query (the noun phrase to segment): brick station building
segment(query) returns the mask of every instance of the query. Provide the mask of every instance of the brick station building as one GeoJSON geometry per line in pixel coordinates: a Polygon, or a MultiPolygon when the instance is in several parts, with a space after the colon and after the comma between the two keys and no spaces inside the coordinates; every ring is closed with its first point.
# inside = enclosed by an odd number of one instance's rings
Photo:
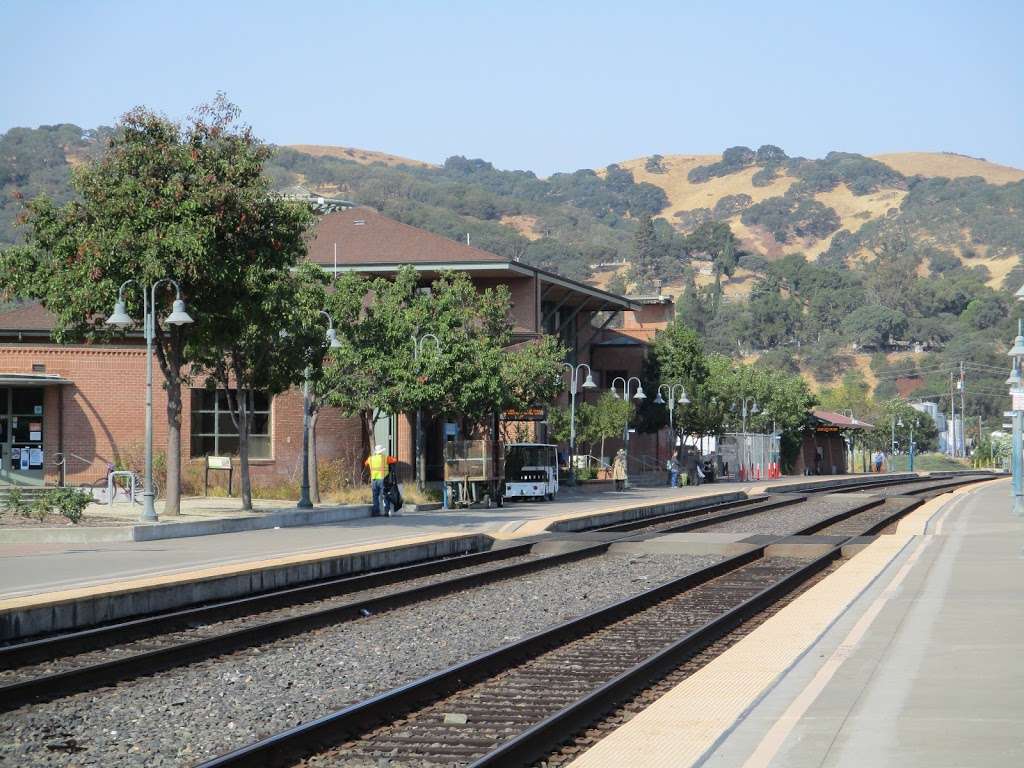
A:
{"type": "MultiPolygon", "coordinates": [[[[108,464],[141,465],[144,429],[145,347],[140,333],[106,344],[57,345],[49,339],[54,317],[38,304],[27,304],[0,313],[0,484],[52,485],[89,483],[104,478],[108,464]]],[[[410,263],[427,284],[443,271],[464,271],[480,289],[504,284],[510,289],[514,344],[526,342],[546,334],[556,334],[569,351],[569,360],[591,364],[598,387],[608,389],[615,375],[639,376],[649,337],[672,317],[669,299],[629,299],[396,221],[368,208],[355,207],[322,215],[310,245],[308,258],[329,272],[355,271],[385,276],[410,263]]],[[[301,392],[294,390],[259,402],[250,446],[254,484],[297,479],[301,465],[302,427],[301,392]]],[[[224,396],[199,387],[183,393],[182,436],[183,477],[201,477],[204,456],[236,454],[238,437],[224,408],[224,396]]],[[[339,459],[358,465],[368,452],[360,421],[325,408],[318,418],[316,437],[319,460],[339,459]]],[[[384,442],[399,459],[405,478],[413,476],[414,426],[410,415],[396,415],[379,420],[374,442],[384,442]]],[[[166,398],[159,369],[154,368],[154,449],[158,457],[166,443],[166,398]]],[[[443,424],[436,422],[428,427],[425,441],[429,479],[440,479],[443,424]]],[[[637,435],[631,439],[631,454],[663,455],[667,436],[637,435]]],[[[532,434],[544,439],[544,423],[531,423],[532,434]]],[[[614,452],[617,441],[607,441],[606,453],[614,452]]],[[[578,398],[594,399],[597,393],[584,391],[578,398]]]]}

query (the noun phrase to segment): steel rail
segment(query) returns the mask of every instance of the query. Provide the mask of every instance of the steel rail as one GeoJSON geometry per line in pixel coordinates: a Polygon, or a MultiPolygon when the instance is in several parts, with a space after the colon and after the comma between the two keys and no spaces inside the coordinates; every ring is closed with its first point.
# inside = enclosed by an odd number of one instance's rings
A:
{"type": "Polygon", "coordinates": [[[196,606],[18,643],[0,647],[0,668],[11,669],[60,657],[69,654],[104,648],[115,642],[125,642],[191,627],[197,622],[211,622],[243,617],[271,610],[323,599],[509,558],[529,553],[531,543],[443,557],[402,566],[324,580],[239,598],[196,606]]]}
{"type": "Polygon", "coordinates": [[[162,671],[330,625],[342,623],[428,599],[549,568],[604,553],[612,542],[602,542],[568,552],[513,564],[407,589],[381,596],[316,610],[166,647],[0,686],[0,712],[8,711],[32,702],[44,701],[162,671]]]}
{"type": "Polygon", "coordinates": [[[793,536],[809,532],[883,503],[883,499],[869,499],[850,510],[832,515],[795,533],[775,537],[746,553],[728,558],[716,564],[665,583],[643,593],[622,600],[404,685],[201,763],[199,768],[217,768],[264,767],[290,765],[327,744],[336,743],[364,732],[384,721],[394,719],[416,708],[437,700],[550,650],[601,629],[618,620],[637,613],[682,592],[705,583],[764,557],[767,547],[793,536]]]}
{"type": "MultiPolygon", "coordinates": [[[[605,553],[613,542],[633,537],[627,534],[611,540],[592,544],[571,551],[452,578],[372,598],[319,609],[169,646],[0,686],[0,712],[11,710],[28,703],[48,700],[163,671],[286,637],[508,578],[512,578],[605,553]]],[[[0,651],[0,661],[20,661],[19,667],[32,663],[24,659],[51,660],[63,649],[77,652],[106,647],[101,641],[114,639],[118,643],[155,635],[151,628],[187,628],[187,621],[204,620],[208,622],[258,613],[253,604],[266,611],[269,600],[294,605],[293,596],[315,594],[319,599],[501,559],[527,554],[534,545],[530,543],[347,578],[158,616],[9,647],[0,651]]],[[[722,506],[733,506],[736,500],[694,508],[704,515],[722,506]]]]}
{"type": "MultiPolygon", "coordinates": [[[[641,529],[667,522],[682,520],[709,514],[708,509],[698,507],[670,513],[599,526],[585,530],[591,532],[643,531],[641,529]]],[[[715,510],[723,510],[741,507],[743,514],[748,514],[754,511],[764,511],[805,500],[807,496],[784,497],[780,495],[777,500],[766,494],[761,494],[756,496],[722,503],[715,510]]]]}
{"type": "Polygon", "coordinates": [[[783,497],[780,493],[779,498],[751,508],[746,508],[716,516],[675,525],[665,528],[658,529],[657,534],[674,533],[692,531],[711,526],[720,523],[743,518],[763,512],[801,503],[807,500],[806,496],[783,497]]]}
{"type": "Polygon", "coordinates": [[[842,546],[835,546],[800,569],[789,574],[752,597],[650,656],[632,668],[593,690],[567,707],[541,721],[469,764],[468,768],[518,768],[550,753],[551,749],[564,741],[568,734],[577,732],[604,715],[620,700],[637,692],[682,664],[690,657],[726,635],[751,617],[764,610],[841,557],[842,546]]]}

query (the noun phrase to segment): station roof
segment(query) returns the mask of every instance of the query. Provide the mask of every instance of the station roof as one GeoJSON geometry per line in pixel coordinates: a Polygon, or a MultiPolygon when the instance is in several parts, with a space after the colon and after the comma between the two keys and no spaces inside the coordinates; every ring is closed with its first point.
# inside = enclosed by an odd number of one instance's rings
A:
{"type": "Polygon", "coordinates": [[[844,430],[849,429],[853,430],[860,429],[873,429],[874,425],[857,419],[849,417],[843,414],[821,409],[813,409],[811,413],[813,418],[820,424],[839,428],[844,430]]]}
{"type": "Polygon", "coordinates": [[[586,301],[593,311],[638,309],[639,302],[547,271],[398,221],[367,207],[358,207],[324,215],[316,226],[314,238],[309,247],[309,260],[332,272],[391,273],[408,264],[429,278],[446,271],[463,271],[479,277],[506,278],[513,276],[537,277],[544,291],[543,299],[575,307],[586,301]]]}
{"type": "Polygon", "coordinates": [[[17,332],[38,333],[48,335],[55,323],[54,315],[37,302],[28,302],[0,312],[0,334],[6,331],[17,332]]]}
{"type": "MultiPolygon", "coordinates": [[[[542,300],[561,306],[583,309],[588,312],[638,310],[642,303],[548,271],[486,251],[398,221],[367,207],[354,207],[327,213],[320,218],[309,246],[308,259],[330,272],[391,273],[408,264],[429,279],[448,271],[464,271],[475,277],[502,279],[513,277],[536,277],[540,284],[542,300]]],[[[29,302],[0,312],[0,335],[22,334],[48,336],[55,324],[55,316],[36,302],[29,302]]]]}

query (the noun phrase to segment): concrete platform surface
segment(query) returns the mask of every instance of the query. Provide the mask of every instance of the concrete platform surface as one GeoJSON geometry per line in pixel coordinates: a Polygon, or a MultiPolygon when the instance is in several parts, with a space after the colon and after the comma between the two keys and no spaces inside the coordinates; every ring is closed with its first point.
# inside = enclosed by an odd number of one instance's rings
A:
{"type": "Polygon", "coordinates": [[[574,762],[574,768],[702,765],[706,768],[807,768],[1024,766],[1024,529],[1024,520],[1011,514],[1009,482],[996,481],[933,500],[908,516],[893,535],[883,536],[730,649],[574,762]]]}

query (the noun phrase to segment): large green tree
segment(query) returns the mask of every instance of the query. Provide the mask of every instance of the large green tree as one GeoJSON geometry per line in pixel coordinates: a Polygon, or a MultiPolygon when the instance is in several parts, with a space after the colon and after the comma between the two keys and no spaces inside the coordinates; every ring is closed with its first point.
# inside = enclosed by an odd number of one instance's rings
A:
{"type": "Polygon", "coordinates": [[[492,436],[496,417],[504,409],[549,402],[562,390],[561,362],[565,353],[554,339],[543,339],[511,349],[510,299],[506,286],[479,291],[465,273],[444,274],[422,291],[413,268],[405,266],[391,280],[348,273],[339,278],[327,302],[336,324],[340,347],[332,351],[317,389],[323,402],[340,408],[346,415],[361,415],[368,438],[372,432],[374,419],[383,414],[422,412],[428,417],[462,418],[466,433],[483,431],[492,436]],[[431,333],[438,342],[426,341],[417,357],[413,340],[423,338],[431,333]]]}
{"type": "MultiPolygon", "coordinates": [[[[194,371],[198,378],[205,375],[225,393],[230,416],[239,436],[239,456],[242,509],[252,510],[249,437],[252,431],[257,392],[272,397],[300,383],[319,366],[328,347],[324,326],[319,313],[325,302],[324,273],[309,263],[294,267],[294,256],[302,247],[273,249],[268,239],[262,252],[253,246],[252,258],[246,267],[224,291],[222,303],[199,328],[190,344],[196,349],[194,371]]],[[[304,223],[304,210],[286,210],[284,216],[271,214],[268,219],[276,219],[282,239],[287,232],[300,239],[304,223]]]]}
{"type": "MultiPolygon", "coordinates": [[[[60,342],[105,339],[112,334],[103,324],[123,281],[134,280],[146,287],[167,277],[178,281],[196,324],[167,327],[158,322],[155,329],[155,351],[167,395],[167,492],[165,513],[179,513],[182,389],[190,364],[200,359],[190,342],[207,324],[219,322],[224,293],[244,273],[253,255],[281,251],[294,260],[302,254],[301,244],[291,234],[303,217],[291,205],[267,200],[268,185],[262,170],[272,150],[257,139],[249,128],[238,123],[238,109],[219,96],[212,104],[200,108],[182,125],[141,107],[126,113],[98,159],[75,167],[71,181],[78,198],[60,207],[45,196],[29,201],[24,212],[26,245],[7,250],[0,261],[0,282],[17,297],[39,299],[56,317],[55,339],[60,342]]],[[[126,296],[131,314],[141,318],[142,298],[134,287],[126,296]]],[[[162,308],[169,300],[166,283],[156,300],[162,308]]]]}

